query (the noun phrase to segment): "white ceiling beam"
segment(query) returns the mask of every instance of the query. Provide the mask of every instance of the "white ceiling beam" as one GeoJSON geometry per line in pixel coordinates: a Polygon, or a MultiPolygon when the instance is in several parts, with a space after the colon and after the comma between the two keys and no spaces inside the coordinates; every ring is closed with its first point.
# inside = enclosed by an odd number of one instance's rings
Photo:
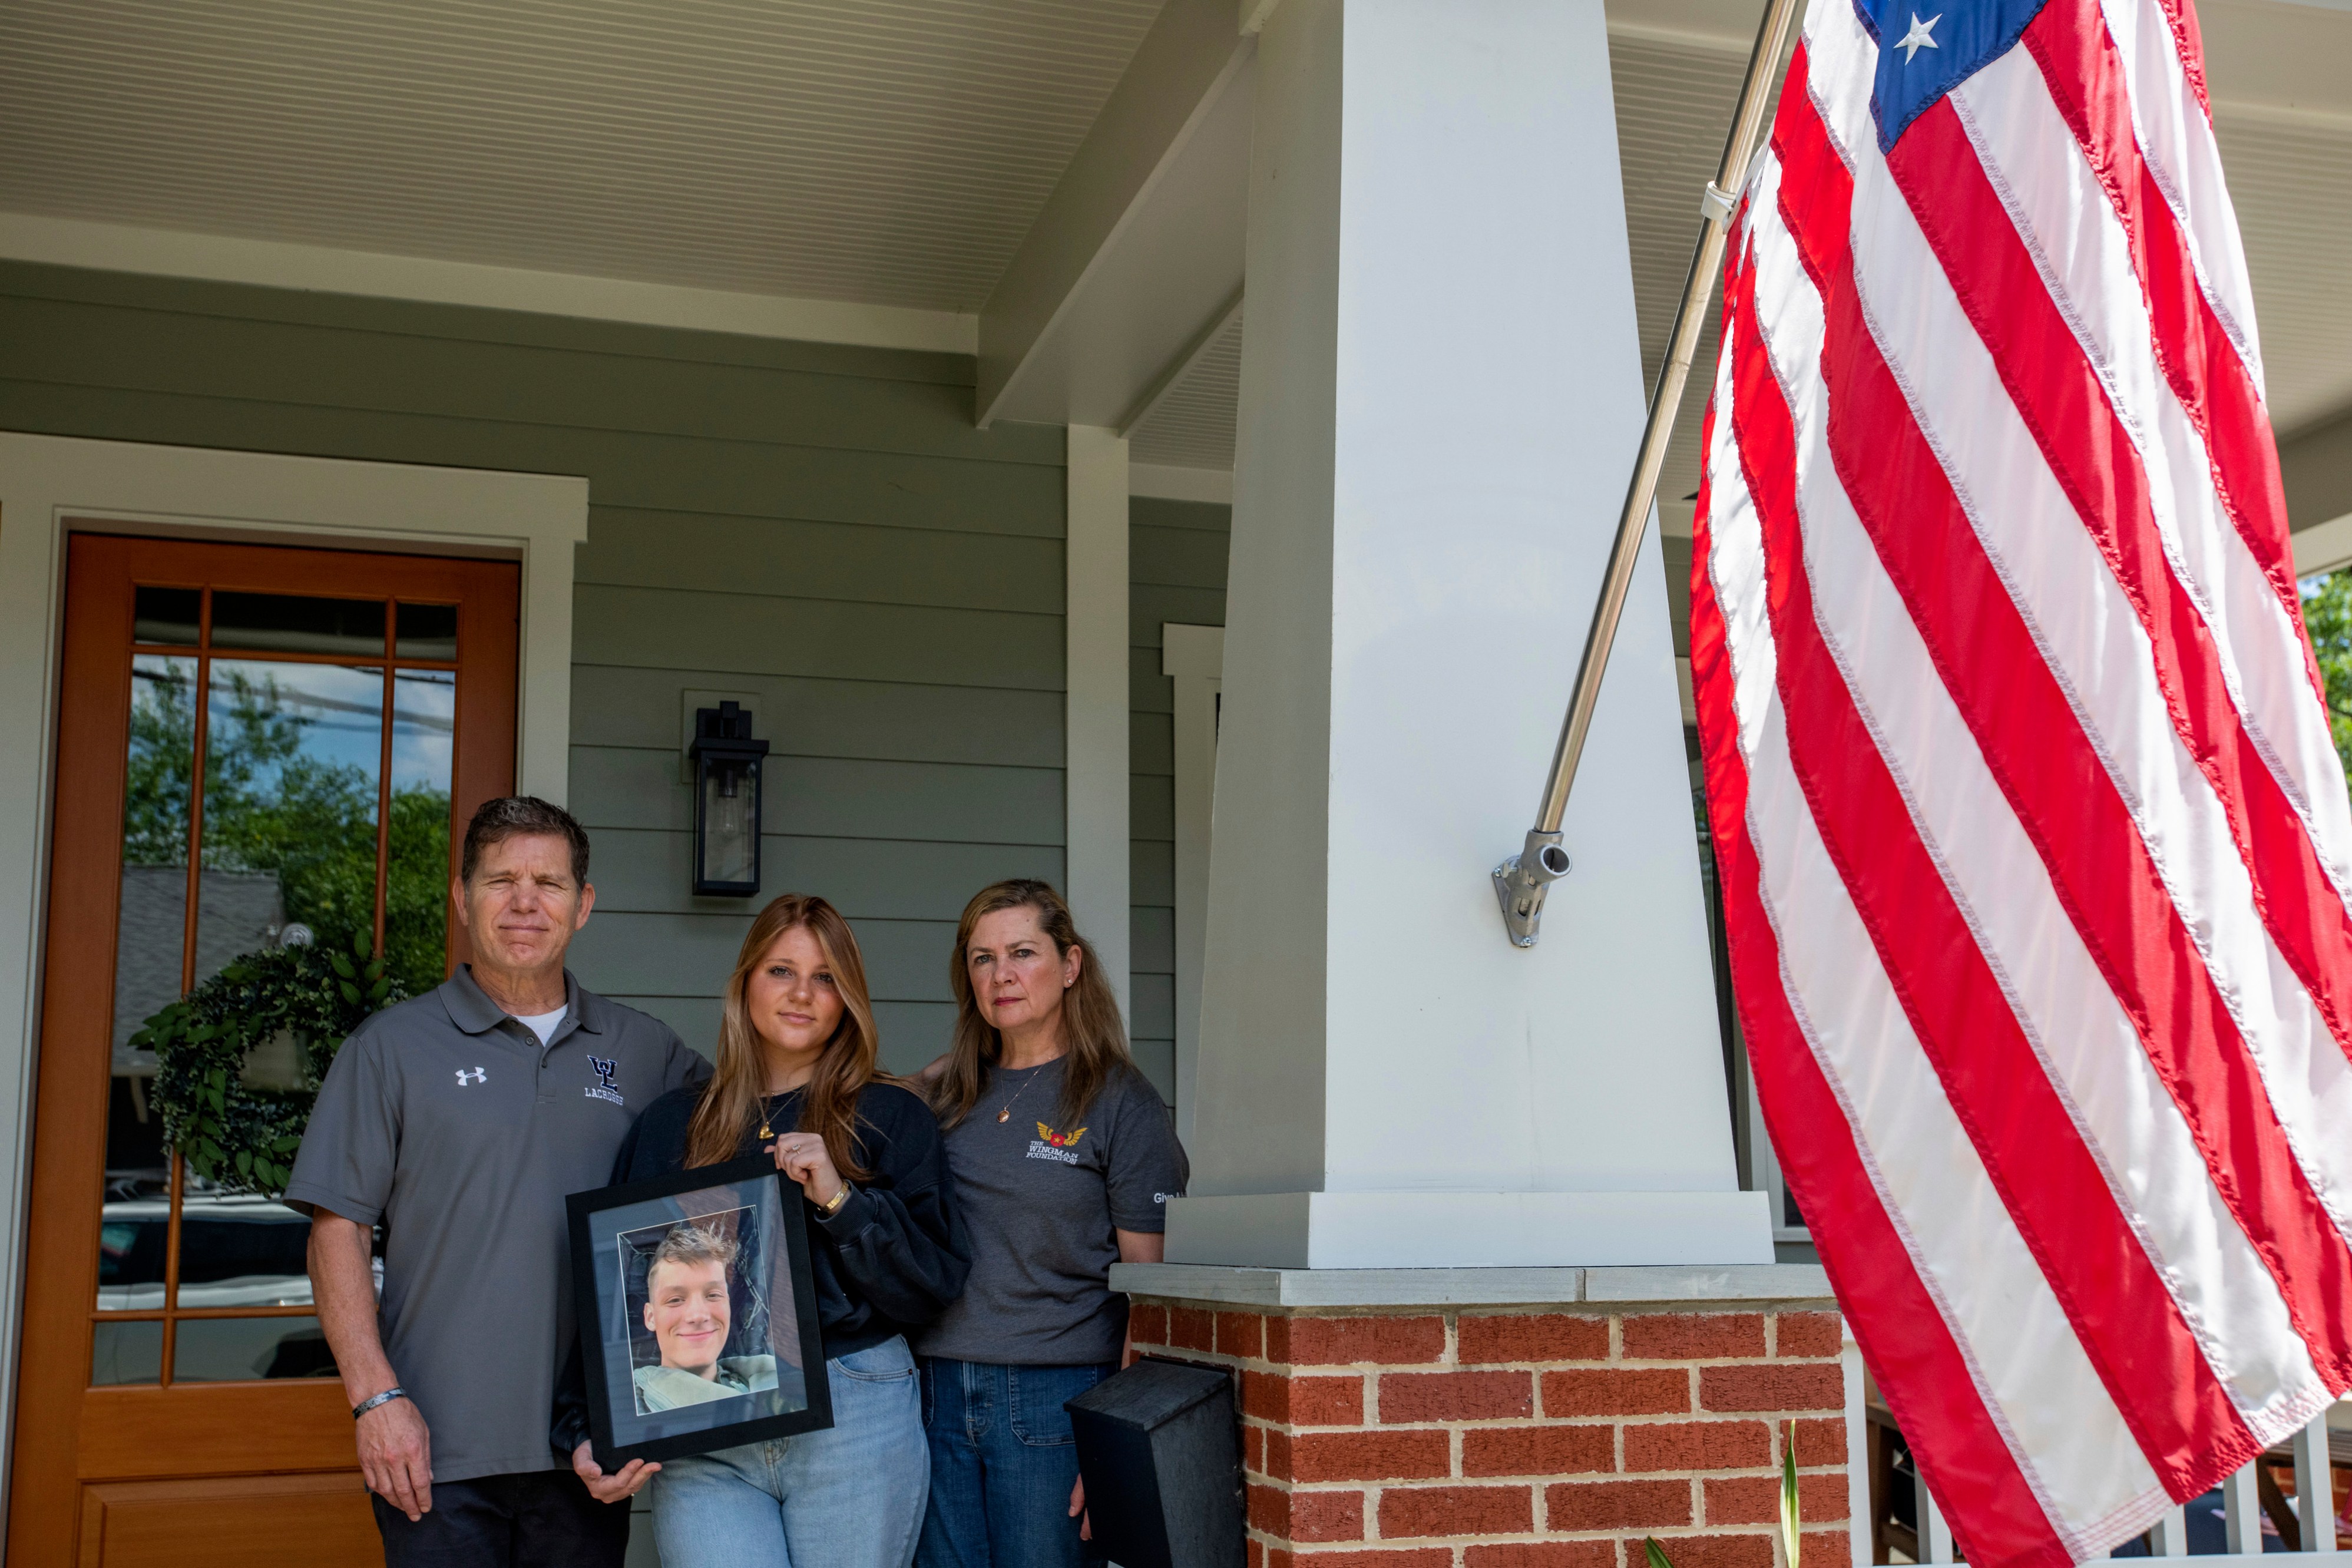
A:
{"type": "Polygon", "coordinates": [[[1130,496],[1218,504],[1231,506],[1233,499],[1231,470],[1130,463],[1129,469],[1130,496]]]}
{"type": "MultiPolygon", "coordinates": [[[[983,427],[1000,416],[1109,425],[1129,409],[1141,380],[1105,408],[1102,390],[1088,390],[1090,364],[1068,362],[1108,351],[1124,365],[1169,330],[1152,299],[1133,297],[1165,283],[1136,241],[1159,207],[1198,205],[1206,171],[1197,165],[1232,142],[1230,92],[1255,49],[1237,31],[1232,0],[1169,0],[980,314],[977,416],[983,427]],[[1116,335],[1131,341],[1106,344],[1099,322],[1083,321],[1089,296],[1122,296],[1116,335]],[[1219,147],[1202,148],[1204,129],[1219,147]]],[[[1186,307],[1168,345],[1151,349],[1142,374],[1147,377],[1201,318],[1201,308],[1186,307]]],[[[1213,300],[1222,300],[1239,281],[1237,237],[1232,278],[1213,282],[1213,300]]],[[[1236,180],[1232,206],[1242,209],[1242,192],[1236,180]]],[[[1240,114],[1244,161],[1247,114],[1240,114]]]]}
{"type": "Polygon", "coordinates": [[[123,272],[521,311],[772,338],[967,354],[977,348],[977,320],[972,314],[699,288],[13,213],[0,213],[0,258],[123,272]]]}

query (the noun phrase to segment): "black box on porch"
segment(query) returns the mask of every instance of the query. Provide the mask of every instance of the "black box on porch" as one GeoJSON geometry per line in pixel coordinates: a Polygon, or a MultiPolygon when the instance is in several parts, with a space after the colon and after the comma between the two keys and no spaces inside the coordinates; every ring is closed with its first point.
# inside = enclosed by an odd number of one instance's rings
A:
{"type": "Polygon", "coordinates": [[[1095,1552],[1122,1568],[1240,1568],[1245,1560],[1244,1511],[1234,1385],[1226,1372],[1146,1358],[1068,1402],[1095,1552]]]}

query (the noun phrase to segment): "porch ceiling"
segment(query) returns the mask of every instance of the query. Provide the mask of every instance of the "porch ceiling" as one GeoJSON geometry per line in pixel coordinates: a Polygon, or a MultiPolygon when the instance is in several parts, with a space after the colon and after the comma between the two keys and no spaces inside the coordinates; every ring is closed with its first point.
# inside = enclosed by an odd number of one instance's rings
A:
{"type": "Polygon", "coordinates": [[[0,5],[0,210],[715,289],[969,312],[987,297],[1151,24],[1157,0],[7,0],[0,5]]]}
{"type": "MultiPolygon", "coordinates": [[[[952,313],[968,322],[989,300],[1160,11],[1160,0],[0,0],[0,219],[16,214],[784,298],[952,313]]],[[[2215,117],[2252,267],[2275,425],[2286,436],[2352,406],[2352,291],[2342,287],[2352,218],[2352,0],[2203,0],[2215,117]]],[[[1713,171],[1756,0],[1609,0],[1620,138],[1643,354],[1654,368],[1687,260],[1698,186],[1713,171]]],[[[1236,323],[1207,344],[1133,433],[1139,462],[1229,468],[1241,329],[1236,323]]],[[[1665,480],[1669,504],[1696,485],[1696,420],[1686,421],[1665,480]]]]}
{"type": "MultiPolygon", "coordinates": [[[[2345,285],[2352,246],[2352,77],[2322,62],[2352,60],[2352,0],[2335,5],[2284,4],[2277,0],[2200,0],[2216,128],[2252,273],[2273,425],[2284,438],[2352,409],[2352,290],[2345,285]]],[[[1696,192],[1713,175],[1744,67],[1754,7],[1743,0],[1612,0],[1612,64],[1644,377],[1655,375],[1696,237],[1696,192]]],[[[1133,437],[1137,461],[1230,468],[1240,343],[1238,326],[1178,384],[1133,437]]],[[[1684,419],[1679,422],[1660,489],[1668,531],[1688,531],[1687,497],[1698,483],[1697,410],[1713,374],[1716,338],[1711,307],[1684,419]]]]}

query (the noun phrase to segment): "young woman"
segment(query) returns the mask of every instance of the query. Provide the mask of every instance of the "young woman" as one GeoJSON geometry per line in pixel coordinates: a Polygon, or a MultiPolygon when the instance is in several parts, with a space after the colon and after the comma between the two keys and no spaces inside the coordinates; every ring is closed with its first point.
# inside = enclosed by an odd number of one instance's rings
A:
{"type": "Polygon", "coordinates": [[[932,1485],[917,1561],[926,1568],[1055,1568],[1080,1563],[1084,1500],[1065,1402],[1117,1371],[1126,1346],[1127,1302],[1107,1285],[1111,1263],[1160,1259],[1166,1197],[1182,1193],[1188,1169],[1165,1105],[1132,1062],[1113,991],[1060,896],[1045,882],[1015,879],[985,889],[968,904],[959,926],[950,978],[959,1010],[953,1046],[931,1081],[931,1101],[943,1125],[958,1205],[972,1237],[972,1269],[963,1295],[919,1336],[932,1485]]]}
{"type": "Polygon", "coordinates": [[[622,1149],[614,1181],[629,1182],[767,1152],[803,1191],[811,1224],[812,1261],[835,1424],[826,1431],[651,1465],[654,1529],[665,1568],[738,1568],[746,1563],[803,1564],[806,1568],[907,1568],[924,1513],[929,1469],[915,1367],[905,1335],[936,1318],[964,1287],[971,1250],[955,1208],[937,1123],[922,1100],[879,1072],[877,1037],[859,948],[845,921],[822,898],[789,894],[770,903],[754,921],[726,990],[715,1074],[706,1086],[677,1090],[649,1104],[622,1149]]]}

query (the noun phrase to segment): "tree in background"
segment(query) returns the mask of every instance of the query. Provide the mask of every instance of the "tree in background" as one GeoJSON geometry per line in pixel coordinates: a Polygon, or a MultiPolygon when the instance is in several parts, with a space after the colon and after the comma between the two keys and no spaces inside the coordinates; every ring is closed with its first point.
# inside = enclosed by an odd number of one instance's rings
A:
{"type": "MultiPolygon", "coordinates": [[[[203,865],[206,870],[274,874],[287,919],[310,926],[320,941],[343,950],[362,931],[373,935],[376,861],[375,791],[365,769],[323,758],[305,747],[306,731],[317,722],[274,677],[217,668],[206,744],[203,865]]],[[[186,865],[195,714],[193,664],[173,660],[142,669],[131,717],[123,849],[126,864],[186,865]]],[[[387,968],[403,990],[417,994],[440,984],[445,966],[450,803],[446,790],[413,784],[392,793],[385,940],[387,968]]]]}
{"type": "Polygon", "coordinates": [[[2326,690],[2332,738],[2348,775],[2352,773],[2352,569],[2305,581],[2300,584],[2305,622],[2326,690]]]}

